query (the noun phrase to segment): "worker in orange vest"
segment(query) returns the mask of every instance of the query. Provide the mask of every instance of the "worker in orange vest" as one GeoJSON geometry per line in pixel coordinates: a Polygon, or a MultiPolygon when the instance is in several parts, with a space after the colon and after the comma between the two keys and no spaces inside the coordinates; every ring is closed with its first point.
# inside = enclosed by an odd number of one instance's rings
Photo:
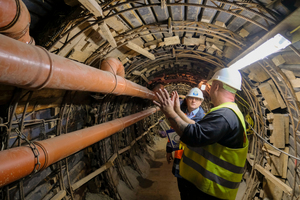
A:
{"type": "MultiPolygon", "coordinates": [[[[201,102],[202,103],[204,99],[202,91],[199,88],[195,87],[190,90],[181,104],[180,109],[185,113],[188,118],[196,122],[200,121],[204,116],[205,115],[204,111],[201,106],[201,102]]],[[[172,172],[177,179],[178,181],[178,186],[180,193],[184,193],[183,189],[184,189],[182,182],[182,178],[179,174],[179,163],[183,153],[183,149],[178,149],[180,150],[175,150],[174,156],[174,160],[172,170],[172,172]]],[[[169,139],[167,145],[166,149],[167,153],[166,159],[167,157],[167,161],[170,165],[171,160],[173,160],[172,151],[173,153],[174,149],[171,144],[171,143],[169,139]]],[[[178,95],[177,92],[172,94],[172,96],[174,95],[178,95]]]]}

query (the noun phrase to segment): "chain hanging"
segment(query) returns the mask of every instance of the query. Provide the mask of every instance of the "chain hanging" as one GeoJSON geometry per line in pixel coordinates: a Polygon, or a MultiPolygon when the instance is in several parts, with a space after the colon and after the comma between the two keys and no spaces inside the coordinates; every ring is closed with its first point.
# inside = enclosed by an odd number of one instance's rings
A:
{"type": "Polygon", "coordinates": [[[36,149],[36,145],[33,142],[29,141],[25,134],[21,133],[17,127],[15,130],[18,135],[18,137],[27,142],[29,146],[33,152],[35,157],[37,161],[35,165],[34,170],[33,172],[35,173],[39,171],[41,166],[41,162],[40,164],[39,159],[40,154],[37,148],[36,149]]]}

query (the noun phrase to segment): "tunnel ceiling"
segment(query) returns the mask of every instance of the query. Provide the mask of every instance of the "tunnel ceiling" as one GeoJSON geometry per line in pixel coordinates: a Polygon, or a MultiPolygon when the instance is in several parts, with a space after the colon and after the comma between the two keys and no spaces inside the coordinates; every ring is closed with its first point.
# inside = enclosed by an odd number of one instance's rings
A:
{"type": "Polygon", "coordinates": [[[71,12],[60,15],[54,26],[48,26],[48,37],[39,40],[50,52],[96,67],[100,64],[101,60],[106,57],[116,57],[125,65],[126,77],[131,80],[149,85],[159,83],[167,84],[171,83],[183,83],[193,86],[198,85],[200,81],[209,79],[215,70],[224,67],[233,59],[258,40],[295,9],[295,2],[275,1],[239,1],[207,0],[167,1],[163,0],[125,1],[99,1],[100,16],[96,17],[97,11],[90,9],[88,3],[79,3],[88,1],[66,0],[65,2],[70,8],[71,12]]]}

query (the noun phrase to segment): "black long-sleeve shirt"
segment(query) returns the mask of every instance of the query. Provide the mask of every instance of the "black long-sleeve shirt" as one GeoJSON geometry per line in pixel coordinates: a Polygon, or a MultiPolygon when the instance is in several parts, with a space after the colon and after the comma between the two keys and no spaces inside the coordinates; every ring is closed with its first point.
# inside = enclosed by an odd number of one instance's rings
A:
{"type": "Polygon", "coordinates": [[[181,141],[186,144],[190,146],[202,146],[209,145],[214,143],[218,143],[224,146],[231,148],[243,148],[243,134],[244,130],[242,125],[236,114],[231,109],[227,108],[221,108],[206,115],[203,119],[198,122],[194,124],[189,124],[185,129],[181,137],[181,141]]]}

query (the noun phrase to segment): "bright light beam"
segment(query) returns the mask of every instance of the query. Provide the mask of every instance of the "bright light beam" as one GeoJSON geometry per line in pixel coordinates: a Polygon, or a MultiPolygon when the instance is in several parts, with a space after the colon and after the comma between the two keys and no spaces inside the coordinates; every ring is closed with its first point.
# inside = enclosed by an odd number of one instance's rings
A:
{"type": "Polygon", "coordinates": [[[279,34],[276,35],[267,41],[251,52],[230,66],[228,67],[231,68],[239,70],[261,59],[265,58],[265,57],[274,53],[286,47],[291,44],[291,42],[279,34]]]}

